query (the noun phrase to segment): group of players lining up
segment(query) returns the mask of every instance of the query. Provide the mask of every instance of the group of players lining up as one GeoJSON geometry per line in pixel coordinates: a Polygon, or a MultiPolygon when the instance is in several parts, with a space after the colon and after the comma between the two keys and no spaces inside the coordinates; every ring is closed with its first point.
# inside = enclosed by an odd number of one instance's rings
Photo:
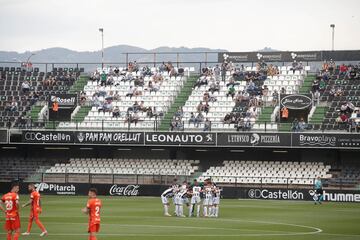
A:
{"type": "Polygon", "coordinates": [[[181,185],[177,184],[177,180],[175,178],[173,185],[168,188],[161,194],[161,198],[164,209],[164,216],[171,216],[169,213],[170,200],[171,198],[175,207],[175,216],[180,217],[186,217],[184,214],[184,205],[188,206],[188,217],[197,216],[195,217],[200,217],[201,205],[203,208],[202,217],[219,217],[219,211],[220,197],[222,189],[216,186],[210,179],[206,179],[203,184],[198,182],[195,178],[193,185],[185,181],[181,185]],[[196,210],[196,216],[195,213],[195,208],[196,210]]]}

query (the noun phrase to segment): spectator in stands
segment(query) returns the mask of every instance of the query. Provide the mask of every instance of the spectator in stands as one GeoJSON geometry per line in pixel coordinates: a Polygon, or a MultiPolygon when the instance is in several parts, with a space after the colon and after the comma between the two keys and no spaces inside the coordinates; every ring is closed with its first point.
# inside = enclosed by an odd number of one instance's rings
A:
{"type": "Polygon", "coordinates": [[[286,94],[286,91],[284,87],[282,87],[280,91],[280,94],[286,94]]]}
{"type": "Polygon", "coordinates": [[[304,131],[307,127],[307,125],[303,118],[302,117],[298,123],[298,131],[304,131]]]}
{"type": "Polygon", "coordinates": [[[322,65],[322,71],[327,71],[329,66],[329,65],[326,60],[325,60],[322,65]]]}
{"type": "Polygon", "coordinates": [[[223,121],[224,123],[229,124],[231,123],[232,116],[230,115],[233,113],[227,113],[224,118],[223,121]]]}
{"type": "Polygon", "coordinates": [[[335,61],[334,63],[333,59],[330,59],[330,61],[328,65],[328,72],[329,70],[330,74],[334,74],[333,73],[336,67],[335,61]]]}
{"type": "Polygon", "coordinates": [[[333,85],[331,85],[331,87],[329,91],[329,96],[333,96],[331,97],[335,96],[336,90],[335,86],[333,85]]]}
{"type": "Polygon", "coordinates": [[[86,97],[86,93],[83,91],[81,91],[80,94],[80,104],[82,107],[85,103],[87,98],[86,97]]]}
{"type": "Polygon", "coordinates": [[[220,81],[221,69],[218,64],[217,64],[213,70],[215,76],[215,80],[218,81],[220,81]]]}
{"type": "Polygon", "coordinates": [[[285,105],[281,110],[281,115],[282,119],[287,120],[289,116],[289,111],[287,107],[286,109],[285,105]]]}
{"type": "Polygon", "coordinates": [[[150,88],[150,93],[152,92],[156,92],[155,93],[159,91],[160,90],[160,86],[159,83],[156,82],[153,84],[152,85],[150,88]]]}
{"type": "Polygon", "coordinates": [[[337,88],[334,96],[335,96],[339,97],[343,95],[343,91],[341,87],[339,85],[337,88]]]}
{"type": "Polygon", "coordinates": [[[118,106],[116,106],[113,110],[113,117],[118,118],[120,115],[120,110],[118,106]]]}
{"type": "Polygon", "coordinates": [[[320,101],[320,97],[321,95],[319,91],[320,90],[316,90],[314,94],[313,92],[313,101],[315,106],[319,105],[320,101]]]}
{"type": "Polygon", "coordinates": [[[296,117],[292,123],[292,131],[297,132],[299,131],[299,122],[297,118],[296,117]]]}
{"type": "Polygon", "coordinates": [[[146,112],[147,108],[145,106],[144,101],[141,101],[138,108],[140,110],[138,111],[146,112]]]}
{"type": "Polygon", "coordinates": [[[146,110],[146,115],[148,118],[152,118],[153,116],[152,108],[150,107],[149,106],[146,110]]]}
{"type": "Polygon", "coordinates": [[[336,122],[341,123],[347,123],[348,121],[348,117],[345,113],[341,113],[340,115],[336,120],[336,122]]]}
{"type": "Polygon", "coordinates": [[[125,96],[125,97],[129,97],[132,98],[134,94],[135,88],[134,90],[133,86],[130,86],[126,95],[125,96]]]}
{"type": "Polygon", "coordinates": [[[344,64],[342,64],[339,69],[339,73],[338,78],[342,78],[345,77],[348,71],[348,67],[344,64]]]}
{"type": "Polygon", "coordinates": [[[220,90],[220,84],[217,80],[216,83],[213,81],[212,82],[210,85],[210,88],[207,90],[210,91],[213,95],[215,91],[219,92],[220,90]]]}
{"type": "Polygon", "coordinates": [[[235,82],[235,79],[232,77],[230,77],[229,81],[226,85],[226,87],[240,85],[240,83],[239,82],[235,82]]]}
{"type": "Polygon", "coordinates": [[[196,117],[195,121],[196,125],[197,128],[201,122],[202,123],[204,121],[204,117],[202,113],[200,111],[196,117]]]}
{"type": "Polygon", "coordinates": [[[134,85],[137,87],[141,86],[140,87],[144,86],[144,81],[143,77],[137,77],[134,82],[134,85]]]}
{"type": "Polygon", "coordinates": [[[206,76],[201,76],[197,81],[194,86],[193,88],[196,89],[194,88],[198,88],[202,86],[203,85],[207,85],[208,83],[206,76]]]}
{"type": "Polygon", "coordinates": [[[233,99],[235,95],[235,89],[233,85],[232,84],[230,88],[229,88],[227,93],[226,96],[227,97],[231,96],[233,99]]]}
{"type": "Polygon", "coordinates": [[[204,126],[203,131],[210,131],[211,129],[211,122],[207,117],[204,123],[204,126]]]}
{"type": "Polygon", "coordinates": [[[121,98],[118,91],[115,91],[114,95],[113,96],[113,100],[116,101],[120,101],[121,99],[121,98]]]}
{"type": "Polygon", "coordinates": [[[226,62],[223,62],[221,66],[221,79],[224,83],[226,80],[227,65],[226,62]]]}
{"type": "Polygon", "coordinates": [[[203,109],[203,105],[202,101],[200,101],[196,108],[196,109],[198,113],[202,111],[203,109]]]}
{"type": "Polygon", "coordinates": [[[169,72],[169,76],[172,77],[176,77],[177,76],[177,72],[175,68],[173,67],[172,67],[169,72]]]}
{"type": "Polygon", "coordinates": [[[39,95],[37,92],[33,92],[30,96],[29,98],[30,106],[34,105],[38,100],[40,96],[39,95]]]}
{"type": "Polygon", "coordinates": [[[193,112],[190,113],[189,124],[193,123],[195,126],[196,122],[196,118],[193,112]]]}
{"type": "Polygon", "coordinates": [[[278,103],[279,95],[277,90],[273,90],[275,91],[272,93],[272,106],[276,106],[278,103]]]}
{"type": "Polygon", "coordinates": [[[110,100],[106,100],[108,101],[105,101],[103,106],[102,108],[104,112],[112,112],[113,106],[112,107],[112,102],[110,100]]]}
{"type": "Polygon", "coordinates": [[[322,93],[323,92],[325,91],[326,85],[326,81],[325,83],[324,79],[321,79],[319,83],[318,89],[314,90],[317,91],[317,90],[322,93]]]}
{"type": "Polygon", "coordinates": [[[28,81],[26,79],[21,85],[21,89],[24,94],[27,94],[30,90],[30,85],[28,81]]]}
{"type": "Polygon", "coordinates": [[[182,107],[180,106],[175,114],[175,117],[182,118],[184,114],[182,107]]]}
{"type": "Polygon", "coordinates": [[[318,80],[314,80],[312,84],[312,92],[314,92],[319,89],[319,81],[318,80]]]}
{"type": "Polygon", "coordinates": [[[100,85],[102,86],[106,86],[107,78],[107,74],[103,71],[100,76],[100,85]]]}

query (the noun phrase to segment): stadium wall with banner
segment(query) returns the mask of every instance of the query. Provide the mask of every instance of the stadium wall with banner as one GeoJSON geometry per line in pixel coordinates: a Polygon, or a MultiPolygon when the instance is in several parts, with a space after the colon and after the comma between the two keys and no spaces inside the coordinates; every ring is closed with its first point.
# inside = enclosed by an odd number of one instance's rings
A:
{"type": "MultiPolygon", "coordinates": [[[[107,184],[70,183],[43,183],[36,183],[35,186],[40,193],[46,195],[87,195],[88,190],[91,186],[97,188],[99,195],[108,196],[128,197],[149,196],[159,197],[163,191],[168,187],[164,185],[139,185],[131,184],[127,185],[107,184]]],[[[311,201],[313,198],[314,190],[310,189],[303,189],[267,188],[231,187],[223,187],[222,197],[232,199],[238,198],[243,199],[279,200],[296,200],[311,201]]],[[[360,191],[340,190],[324,190],[324,200],[334,202],[351,202],[360,203],[360,191]]],[[[3,193],[7,192],[10,188],[10,183],[5,183],[0,185],[0,192],[3,193]]],[[[20,188],[20,193],[25,194],[27,193],[27,183],[21,183],[20,188]]]]}
{"type": "Polygon", "coordinates": [[[308,133],[304,132],[298,133],[259,133],[245,132],[223,133],[198,133],[194,132],[188,133],[184,132],[180,133],[152,132],[105,132],[83,131],[22,131],[21,139],[15,138],[10,138],[10,144],[42,144],[97,145],[110,145],[119,146],[123,145],[132,146],[169,146],[198,147],[258,147],[289,148],[335,148],[344,149],[348,148],[355,149],[360,149],[360,134],[356,133],[350,134],[324,133],[308,133]]]}
{"type": "Polygon", "coordinates": [[[218,53],[218,62],[222,62],[225,60],[230,61],[235,63],[248,62],[258,62],[259,60],[263,60],[266,62],[291,62],[295,60],[299,61],[310,62],[318,62],[332,59],[335,61],[356,61],[360,60],[360,50],[347,50],[341,51],[287,51],[257,52],[226,52],[218,53]]]}

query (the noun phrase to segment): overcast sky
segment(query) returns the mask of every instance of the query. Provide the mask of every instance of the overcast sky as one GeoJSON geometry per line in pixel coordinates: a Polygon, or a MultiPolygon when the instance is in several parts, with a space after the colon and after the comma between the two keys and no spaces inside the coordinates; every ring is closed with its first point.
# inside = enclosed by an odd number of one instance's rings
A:
{"type": "Polygon", "coordinates": [[[38,50],[51,47],[62,47],[82,51],[88,51],[98,50],[101,46],[101,40],[98,28],[103,26],[105,38],[105,47],[122,44],[126,44],[151,49],[161,46],[180,47],[205,47],[226,49],[232,51],[254,51],[264,48],[265,46],[280,50],[319,50],[331,48],[331,31],[329,25],[335,23],[335,49],[360,49],[360,0],[354,0],[202,0],[102,0],[0,0],[0,50],[15,51],[38,50]]]}

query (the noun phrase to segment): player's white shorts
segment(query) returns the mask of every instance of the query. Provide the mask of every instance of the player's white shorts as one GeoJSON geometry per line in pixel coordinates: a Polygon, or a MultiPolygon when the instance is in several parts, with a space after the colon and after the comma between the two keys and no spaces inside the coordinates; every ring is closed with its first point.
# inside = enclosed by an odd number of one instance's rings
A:
{"type": "Polygon", "coordinates": [[[167,197],[163,196],[161,196],[161,198],[162,204],[167,205],[165,204],[169,204],[169,201],[167,197]]]}
{"type": "Polygon", "coordinates": [[[201,199],[200,196],[192,196],[191,199],[191,204],[197,204],[201,203],[201,199]]]}
{"type": "Polygon", "coordinates": [[[219,205],[220,201],[220,197],[213,197],[213,200],[212,201],[214,205],[219,205]]]}
{"type": "Polygon", "coordinates": [[[176,196],[174,202],[174,204],[181,205],[183,204],[183,198],[178,196],[176,196]]]}
{"type": "Polygon", "coordinates": [[[213,201],[212,197],[210,198],[205,198],[203,201],[203,205],[207,206],[212,205],[213,205],[213,201]]]}

